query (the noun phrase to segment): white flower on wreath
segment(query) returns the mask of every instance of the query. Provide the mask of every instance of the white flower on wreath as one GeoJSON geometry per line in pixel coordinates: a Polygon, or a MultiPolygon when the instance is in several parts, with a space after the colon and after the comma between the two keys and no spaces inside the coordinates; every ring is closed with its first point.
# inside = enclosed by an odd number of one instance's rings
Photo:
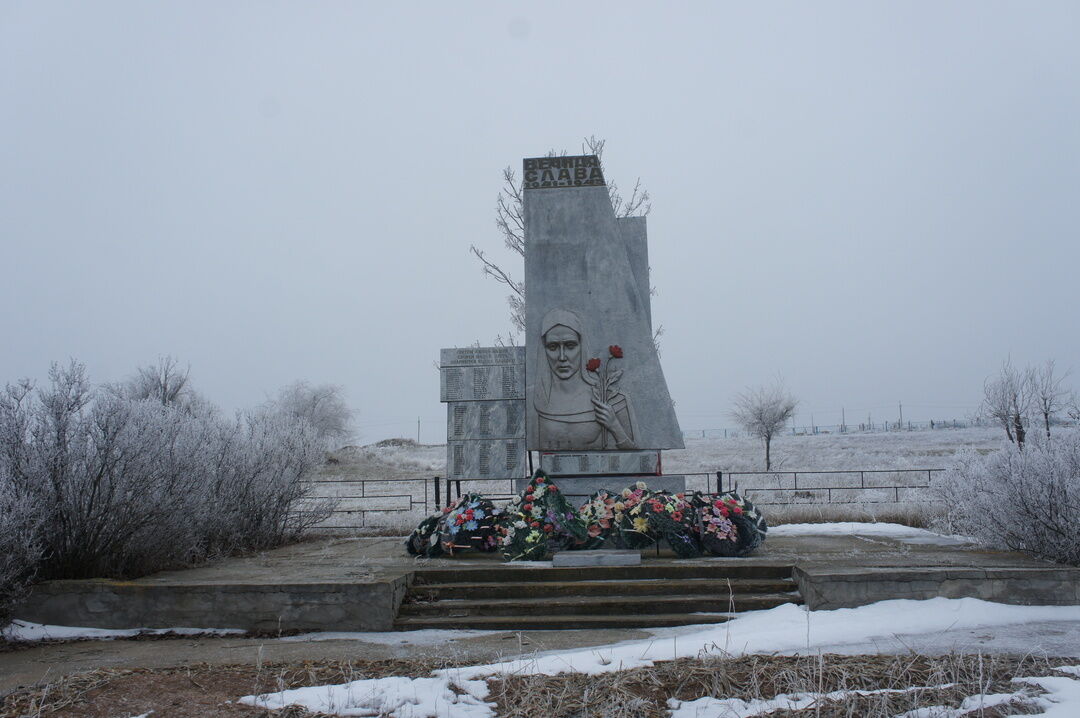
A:
{"type": "Polygon", "coordinates": [[[523,529],[527,527],[527,526],[526,522],[522,520],[517,520],[519,521],[514,522],[513,527],[520,529],[523,529]]]}

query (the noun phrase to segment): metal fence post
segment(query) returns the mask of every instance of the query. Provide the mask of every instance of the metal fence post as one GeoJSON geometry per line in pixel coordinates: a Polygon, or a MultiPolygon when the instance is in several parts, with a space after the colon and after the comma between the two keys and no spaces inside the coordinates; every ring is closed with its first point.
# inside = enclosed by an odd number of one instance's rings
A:
{"type": "Polygon", "coordinates": [[[440,479],[439,475],[434,477],[435,491],[435,508],[439,509],[442,507],[440,495],[440,479]]]}

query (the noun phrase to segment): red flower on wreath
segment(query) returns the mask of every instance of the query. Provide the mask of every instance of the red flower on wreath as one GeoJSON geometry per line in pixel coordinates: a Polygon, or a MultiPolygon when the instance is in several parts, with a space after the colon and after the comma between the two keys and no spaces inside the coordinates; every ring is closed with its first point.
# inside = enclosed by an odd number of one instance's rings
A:
{"type": "Polygon", "coordinates": [[[609,351],[610,355],[614,358],[623,358],[623,352],[622,348],[618,345],[609,345],[609,351]]]}
{"type": "Polygon", "coordinates": [[[526,489],[526,493],[531,495],[534,491],[534,487],[530,484],[526,489]]]}
{"type": "Polygon", "coordinates": [[[544,531],[547,532],[551,532],[554,528],[552,524],[549,523],[544,525],[544,531]]]}
{"type": "Polygon", "coordinates": [[[531,512],[531,511],[533,507],[531,503],[528,503],[524,504],[523,509],[526,512],[531,512]]]}
{"type": "Polygon", "coordinates": [[[590,358],[587,363],[586,366],[587,371],[595,373],[597,372],[601,365],[601,360],[598,358],[590,358]]]}
{"type": "Polygon", "coordinates": [[[682,520],[682,514],[681,512],[676,510],[672,514],[672,519],[678,522],[682,520]]]}
{"type": "Polygon", "coordinates": [[[535,520],[529,523],[532,528],[536,528],[540,526],[539,522],[535,520]]]}

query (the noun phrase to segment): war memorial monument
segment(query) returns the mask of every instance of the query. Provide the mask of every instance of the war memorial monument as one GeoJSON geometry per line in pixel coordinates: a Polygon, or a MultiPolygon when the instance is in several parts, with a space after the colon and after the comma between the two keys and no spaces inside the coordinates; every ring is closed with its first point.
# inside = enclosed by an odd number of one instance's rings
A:
{"type": "Polygon", "coordinates": [[[682,435],[653,340],[646,221],[644,217],[615,217],[597,155],[527,158],[523,164],[526,247],[525,280],[527,291],[525,347],[443,349],[441,353],[441,400],[447,403],[447,473],[451,479],[525,479],[535,451],[540,469],[556,480],[569,499],[582,499],[604,486],[623,486],[646,477],[650,488],[675,492],[684,490],[684,478],[662,475],[662,450],[683,448],[682,435]]]}

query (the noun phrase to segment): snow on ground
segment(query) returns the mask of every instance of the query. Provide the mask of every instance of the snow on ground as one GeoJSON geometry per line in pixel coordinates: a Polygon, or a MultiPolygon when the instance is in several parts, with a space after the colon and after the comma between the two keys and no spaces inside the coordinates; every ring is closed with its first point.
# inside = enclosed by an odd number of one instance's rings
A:
{"type": "Polygon", "coordinates": [[[241,635],[247,632],[241,629],[194,628],[186,627],[152,629],[148,628],[118,629],[106,629],[48,625],[18,620],[14,620],[11,624],[0,630],[0,636],[7,640],[29,642],[47,640],[61,640],[84,639],[107,640],[143,635],[157,635],[172,634],[188,636],[195,635],[241,635]]]}
{"type": "MultiPolygon", "coordinates": [[[[988,427],[891,432],[804,435],[780,435],[772,444],[773,471],[806,471],[945,468],[960,450],[971,449],[986,452],[1002,448],[1007,440],[1002,430],[988,427]]],[[[724,471],[764,471],[764,452],[760,441],[749,437],[729,438],[690,438],[685,439],[685,449],[666,451],[664,455],[664,472],[673,474],[724,471]]]]}
{"type": "MultiPolygon", "coordinates": [[[[968,598],[956,599],[937,598],[923,601],[891,600],[856,608],[814,612],[790,604],[762,611],[744,613],[724,624],[651,630],[655,637],[584,649],[553,652],[491,664],[443,670],[421,679],[394,677],[361,680],[339,685],[311,687],[240,698],[241,703],[275,709],[296,703],[311,710],[344,715],[388,715],[397,718],[441,717],[486,718],[493,716],[492,706],[486,703],[485,676],[515,674],[556,674],[573,671],[594,674],[651,665],[657,661],[710,654],[769,653],[787,651],[813,653],[822,646],[868,642],[898,634],[935,634],[952,629],[985,628],[1042,622],[1080,622],[1080,606],[1011,606],[968,598]],[[450,684],[460,687],[465,693],[455,693],[450,684]]],[[[1068,715],[1080,715],[1080,680],[1049,677],[1044,687],[1053,694],[1047,700],[1059,698],[1074,711],[1068,715]]]]}
{"type": "Polygon", "coordinates": [[[481,636],[503,633],[507,631],[433,629],[420,629],[422,630],[382,632],[319,632],[279,638],[283,642],[305,642],[316,641],[349,640],[388,645],[404,645],[433,646],[445,644],[458,640],[481,636]]]}
{"type": "Polygon", "coordinates": [[[769,529],[768,536],[775,537],[786,536],[827,535],[853,535],[892,538],[905,543],[924,545],[964,545],[976,543],[974,540],[960,536],[947,536],[923,529],[893,523],[875,522],[870,523],[848,522],[833,522],[829,523],[803,523],[778,525],[769,529]]]}
{"type": "MultiPolygon", "coordinates": [[[[1007,442],[1003,430],[987,427],[961,429],[805,435],[793,436],[789,434],[778,436],[772,444],[773,469],[777,471],[809,471],[926,468],[944,468],[958,451],[972,449],[986,452],[1001,448],[1007,442]]],[[[343,474],[353,467],[383,477],[392,475],[395,470],[404,475],[417,472],[445,475],[446,445],[418,445],[410,441],[389,444],[345,447],[334,453],[340,464],[324,467],[327,475],[343,474]]],[[[747,437],[730,438],[718,437],[702,438],[686,437],[685,449],[664,451],[664,471],[669,474],[763,470],[764,452],[760,441],[747,437]]]]}

